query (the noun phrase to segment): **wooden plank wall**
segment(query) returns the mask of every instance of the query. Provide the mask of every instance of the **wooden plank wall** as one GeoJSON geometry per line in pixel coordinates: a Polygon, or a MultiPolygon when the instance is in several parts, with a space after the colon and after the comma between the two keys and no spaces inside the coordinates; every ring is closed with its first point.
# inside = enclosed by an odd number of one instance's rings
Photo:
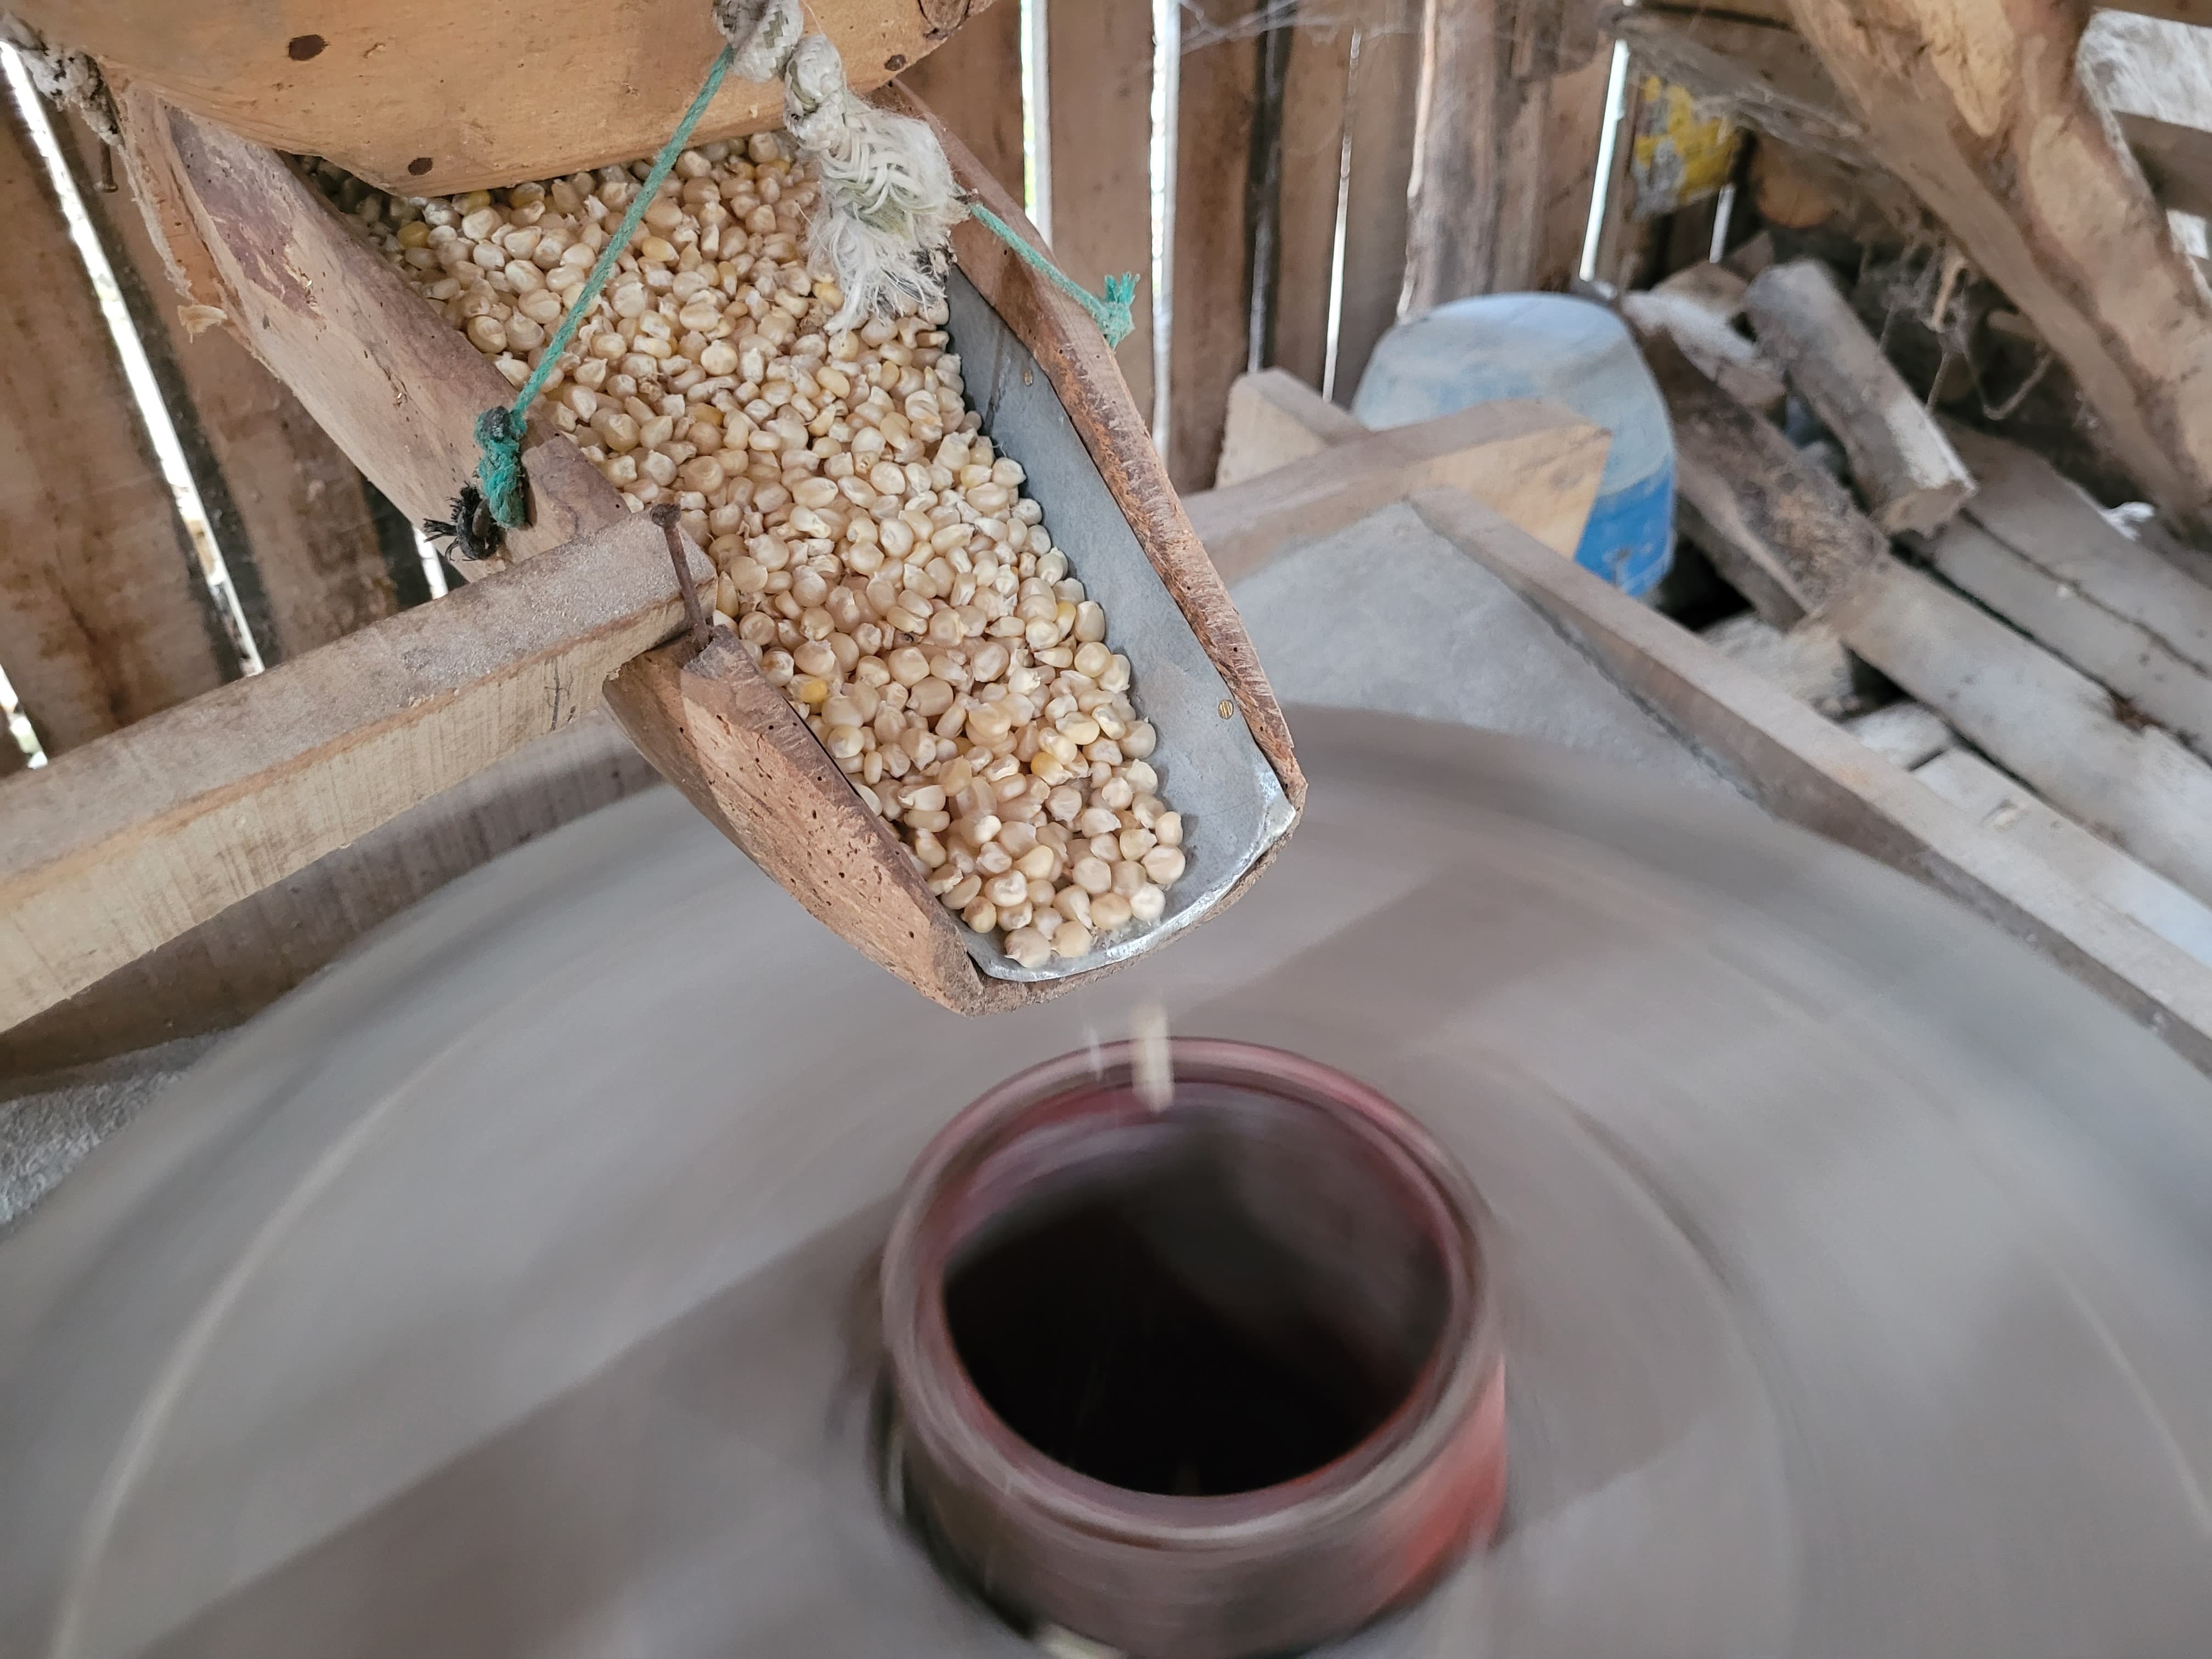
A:
{"type": "MultiPolygon", "coordinates": [[[[1477,292],[1569,286],[1578,262],[1603,120],[1607,45],[1589,0],[1178,0],[1169,215],[1167,345],[1156,354],[1150,281],[1140,289],[1139,327],[1117,354],[1141,406],[1159,410],[1171,476],[1185,492],[1212,484],[1231,382],[1248,369],[1279,366],[1347,405],[1376,343],[1403,312],[1477,292]],[[1156,404],[1156,357],[1164,357],[1168,395],[1156,404]],[[1419,164],[1419,205],[1408,203],[1419,164]]],[[[1046,87],[1043,112],[1052,251],[1066,270],[1096,292],[1109,272],[1149,270],[1155,37],[1153,0],[1030,0],[1046,87]]],[[[1012,186],[1022,173],[1021,3],[997,0],[903,78],[1012,186]]]]}
{"type": "Polygon", "coordinates": [[[0,96],[0,210],[11,234],[8,298],[0,321],[12,343],[0,353],[0,662],[48,750],[70,749],[216,686],[240,672],[237,659],[215,613],[190,542],[132,403],[123,371],[31,134],[10,101],[0,96]]]}

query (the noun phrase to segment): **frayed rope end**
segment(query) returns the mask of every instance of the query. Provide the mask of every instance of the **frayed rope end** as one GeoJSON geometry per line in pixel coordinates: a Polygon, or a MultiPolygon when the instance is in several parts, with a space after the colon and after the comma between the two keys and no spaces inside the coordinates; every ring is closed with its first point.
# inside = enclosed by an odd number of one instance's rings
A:
{"type": "Polygon", "coordinates": [[[522,528],[529,523],[527,500],[524,487],[521,453],[525,421],[506,407],[497,407],[483,411],[477,418],[474,430],[480,453],[477,476],[483,498],[495,522],[503,528],[522,528]]]}

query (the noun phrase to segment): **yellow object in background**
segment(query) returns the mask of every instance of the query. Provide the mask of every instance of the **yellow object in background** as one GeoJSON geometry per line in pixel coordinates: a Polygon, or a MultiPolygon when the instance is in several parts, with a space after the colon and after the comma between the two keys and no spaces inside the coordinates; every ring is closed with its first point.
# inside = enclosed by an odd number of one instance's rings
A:
{"type": "Polygon", "coordinates": [[[1717,193],[1732,179],[1742,142],[1742,131],[1723,115],[1711,112],[1688,89],[1650,76],[1644,79],[1631,158],[1631,173],[1636,193],[1636,216],[1647,218],[1662,216],[1717,193]]]}

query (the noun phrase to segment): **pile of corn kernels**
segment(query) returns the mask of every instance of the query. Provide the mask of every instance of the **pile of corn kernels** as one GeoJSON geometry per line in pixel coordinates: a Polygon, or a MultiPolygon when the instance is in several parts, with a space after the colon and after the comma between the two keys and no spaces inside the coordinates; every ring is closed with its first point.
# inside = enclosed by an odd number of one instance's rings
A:
{"type": "MultiPolygon", "coordinates": [[[[963,400],[960,360],[947,350],[944,307],[827,333],[843,296],[808,271],[803,251],[814,183],[772,135],[685,151],[535,408],[569,434],[634,509],[669,500],[719,568],[714,608],[807,720],[870,807],[896,825],[942,902],[1026,968],[1085,956],[1116,929],[1158,919],[1185,865],[1182,819],[1160,799],[1152,730],[1131,703],[1131,664],[1107,644],[1108,620],[1052,541],[1017,462],[998,454],[963,400]]],[[[366,235],[519,388],[647,171],[642,164],[447,199],[387,199],[320,163],[319,174],[366,235]]]]}

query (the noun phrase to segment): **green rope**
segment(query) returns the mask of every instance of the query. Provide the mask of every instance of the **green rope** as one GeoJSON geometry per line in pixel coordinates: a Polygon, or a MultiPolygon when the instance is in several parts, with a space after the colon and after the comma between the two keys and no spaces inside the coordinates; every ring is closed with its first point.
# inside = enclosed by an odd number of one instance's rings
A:
{"type": "Polygon", "coordinates": [[[475,430],[481,453],[477,475],[487,506],[499,526],[520,528],[530,521],[520,457],[527,410],[544,388],[615,269],[618,260],[733,63],[736,48],[726,45],[714,59],[700,89],[678,124],[550,338],[546,342],[538,365],[508,407],[487,410],[478,417],[475,430]]]}
{"type": "Polygon", "coordinates": [[[1084,307],[1099,327],[1109,347],[1116,347],[1133,329],[1132,310],[1138,279],[1134,273],[1106,276],[1104,299],[1093,295],[1058,269],[1046,256],[1039,252],[991,210],[979,203],[971,204],[971,212],[1030,265],[1043,274],[1084,307]]]}

